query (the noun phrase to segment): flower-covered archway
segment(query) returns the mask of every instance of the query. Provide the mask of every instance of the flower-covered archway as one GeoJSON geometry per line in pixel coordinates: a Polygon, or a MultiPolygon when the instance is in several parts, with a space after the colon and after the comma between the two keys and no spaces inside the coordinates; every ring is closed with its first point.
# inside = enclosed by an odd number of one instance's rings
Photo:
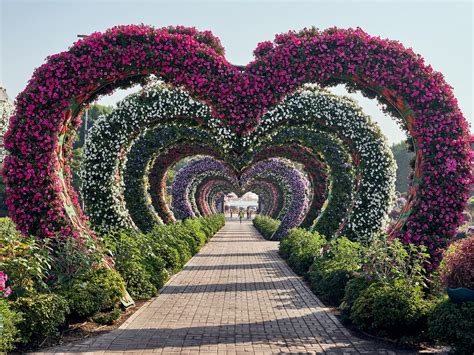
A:
{"type": "Polygon", "coordinates": [[[79,116],[84,105],[115,89],[144,81],[149,74],[154,74],[164,81],[184,88],[195,99],[205,102],[211,108],[211,118],[199,117],[203,125],[217,127],[220,136],[230,138],[236,151],[244,149],[246,140],[257,127],[265,113],[280,103],[285,96],[308,82],[328,86],[341,82],[375,97],[392,112],[414,140],[417,155],[415,172],[409,200],[401,219],[391,233],[407,243],[425,244],[435,257],[457,230],[472,181],[468,125],[458,106],[451,89],[442,76],[424,63],[422,58],[397,42],[373,37],[359,29],[304,30],[276,36],[275,41],[260,44],[255,51],[256,59],[243,69],[232,65],[225,58],[219,41],[207,32],[201,33],[193,29],[171,28],[155,29],[144,25],[116,27],[103,33],[95,33],[77,42],[67,51],[49,57],[47,62],[36,70],[27,87],[17,98],[17,106],[6,137],[6,146],[10,153],[6,161],[9,197],[7,202],[13,219],[24,233],[34,233],[41,238],[60,233],[66,237],[87,237],[90,233],[69,182],[67,163],[75,129],[79,123],[79,116]]]}

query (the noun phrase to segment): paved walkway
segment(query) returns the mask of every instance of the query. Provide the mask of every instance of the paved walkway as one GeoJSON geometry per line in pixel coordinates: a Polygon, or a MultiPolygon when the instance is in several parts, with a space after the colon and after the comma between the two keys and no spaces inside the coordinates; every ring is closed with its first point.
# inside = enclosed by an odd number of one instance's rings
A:
{"type": "Polygon", "coordinates": [[[185,266],[184,270],[173,277],[161,291],[160,295],[146,304],[118,329],[93,338],[51,349],[46,353],[93,352],[117,352],[177,354],[189,354],[206,353],[210,354],[271,353],[394,353],[382,345],[353,337],[312,293],[299,277],[295,275],[277,253],[278,242],[265,241],[249,222],[227,222],[226,226],[185,266]]]}

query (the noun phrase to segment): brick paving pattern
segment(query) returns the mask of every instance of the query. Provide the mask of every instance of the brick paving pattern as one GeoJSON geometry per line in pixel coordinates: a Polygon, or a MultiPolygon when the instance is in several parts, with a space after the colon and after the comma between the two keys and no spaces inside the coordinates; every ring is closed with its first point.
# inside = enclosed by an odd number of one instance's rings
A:
{"type": "Polygon", "coordinates": [[[240,223],[231,221],[226,223],[225,227],[188,263],[182,271],[173,277],[161,291],[159,296],[146,304],[131,317],[118,329],[99,336],[50,349],[42,353],[113,353],[212,354],[229,354],[252,353],[257,354],[280,353],[362,353],[395,354],[387,345],[361,339],[351,334],[312,293],[300,277],[296,276],[277,253],[278,243],[265,241],[249,222],[240,223]]]}

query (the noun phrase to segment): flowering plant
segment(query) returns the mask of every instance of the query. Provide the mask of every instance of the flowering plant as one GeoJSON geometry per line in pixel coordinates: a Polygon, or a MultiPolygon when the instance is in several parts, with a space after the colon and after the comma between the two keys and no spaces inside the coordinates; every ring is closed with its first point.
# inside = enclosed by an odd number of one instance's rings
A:
{"type": "Polygon", "coordinates": [[[240,179],[241,185],[244,189],[251,181],[257,177],[271,176],[281,183],[286,188],[287,194],[285,197],[285,206],[280,213],[282,216],[280,217],[281,223],[279,227],[272,237],[272,239],[279,240],[285,236],[289,229],[297,227],[305,217],[309,203],[309,181],[294,167],[280,159],[271,158],[256,163],[244,171],[240,179]]]}
{"type": "Polygon", "coordinates": [[[303,220],[299,226],[303,228],[311,227],[322,208],[327,196],[328,183],[327,170],[326,164],[322,162],[320,157],[307,148],[296,144],[282,146],[278,145],[269,147],[265,149],[256,152],[254,159],[257,161],[266,159],[272,157],[281,157],[303,164],[305,172],[308,174],[309,181],[312,188],[310,191],[311,196],[310,198],[311,202],[307,212],[303,220]]]}
{"type": "Polygon", "coordinates": [[[12,291],[11,288],[6,286],[7,280],[8,282],[8,277],[4,272],[0,271],[0,297],[6,298],[7,297],[11,294],[12,291]]]}
{"type": "Polygon", "coordinates": [[[176,175],[172,185],[172,201],[171,206],[174,214],[177,219],[183,219],[192,218],[196,216],[197,209],[192,207],[190,197],[191,185],[198,175],[204,176],[208,176],[208,174],[223,175],[227,177],[233,181],[235,187],[238,185],[237,179],[234,173],[227,165],[222,162],[210,157],[204,157],[200,158],[196,158],[187,163],[176,175]]]}
{"type": "MultiPolygon", "coordinates": [[[[3,138],[6,132],[7,132],[9,120],[11,115],[13,111],[13,106],[11,102],[7,99],[3,100],[0,100],[0,164],[3,163],[6,152],[3,142],[3,138]]],[[[1,91],[3,89],[1,88],[0,88],[1,91]]]]}
{"type": "MultiPolygon", "coordinates": [[[[122,228],[135,225],[129,211],[125,205],[123,174],[126,154],[136,139],[144,129],[156,127],[161,123],[161,128],[174,122],[183,123],[185,117],[191,120],[210,116],[210,111],[206,106],[192,100],[190,96],[182,90],[173,89],[165,85],[158,83],[138,93],[130,95],[120,102],[115,110],[99,119],[91,130],[86,145],[81,172],[83,182],[82,191],[85,206],[85,210],[93,225],[108,228],[122,228]]],[[[176,125],[173,132],[176,140],[184,136],[179,134],[179,129],[176,125]]],[[[143,218],[158,221],[156,214],[148,214],[143,218]]]]}

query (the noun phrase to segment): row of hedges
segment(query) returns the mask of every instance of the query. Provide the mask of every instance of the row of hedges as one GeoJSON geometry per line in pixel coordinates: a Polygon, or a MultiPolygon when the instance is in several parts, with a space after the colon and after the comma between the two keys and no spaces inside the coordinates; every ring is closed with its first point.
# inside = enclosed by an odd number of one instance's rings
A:
{"type": "Polygon", "coordinates": [[[224,225],[225,221],[223,215],[214,215],[209,217],[201,217],[193,219],[188,219],[183,222],[166,225],[157,225],[149,232],[145,234],[134,231],[122,231],[103,235],[105,244],[115,262],[115,266],[124,279],[128,291],[134,299],[145,299],[154,296],[167,280],[171,274],[178,272],[191,257],[198,252],[203,245],[224,225]]]}
{"type": "Polygon", "coordinates": [[[66,329],[69,323],[88,319],[100,324],[110,324],[121,316],[121,302],[127,290],[134,299],[143,299],[155,296],[171,274],[176,273],[225,223],[222,214],[189,220],[171,225],[161,225],[146,234],[128,231],[104,234],[102,250],[90,248],[90,253],[86,255],[74,251],[78,247],[73,240],[59,245],[56,240],[38,241],[35,237],[23,237],[7,217],[0,220],[0,353],[16,349],[23,350],[32,348],[59,337],[62,330],[66,329]],[[103,252],[111,254],[115,263],[115,270],[105,266],[103,252]],[[54,246],[54,257],[50,252],[54,246]]]}
{"type": "Polygon", "coordinates": [[[280,225],[280,221],[264,215],[258,215],[254,218],[253,223],[254,227],[260,232],[265,239],[271,240],[272,235],[276,232],[280,225]]]}
{"type": "MultiPolygon", "coordinates": [[[[386,235],[380,235],[374,239],[370,246],[365,247],[344,237],[328,241],[321,235],[301,229],[293,229],[280,244],[280,253],[297,274],[302,275],[308,282],[313,292],[327,304],[340,307],[342,320],[353,325],[362,330],[375,335],[396,340],[405,344],[417,344],[421,341],[430,341],[452,347],[453,352],[463,354],[472,354],[474,350],[474,301],[456,305],[446,297],[440,285],[447,272],[428,275],[425,270],[429,257],[425,249],[409,245],[404,245],[397,240],[389,241],[386,235]]],[[[459,256],[465,252],[467,244],[474,245],[474,239],[462,241],[462,246],[457,246],[457,260],[466,260],[467,256],[459,256]]],[[[454,264],[459,268],[459,263],[453,262],[449,257],[455,254],[450,250],[440,268],[445,270],[454,264]]],[[[472,281],[472,268],[464,263],[465,272],[470,273],[472,281]]],[[[266,225],[272,225],[267,220],[266,225]]],[[[470,259],[472,264],[472,253],[470,259]]]]}

